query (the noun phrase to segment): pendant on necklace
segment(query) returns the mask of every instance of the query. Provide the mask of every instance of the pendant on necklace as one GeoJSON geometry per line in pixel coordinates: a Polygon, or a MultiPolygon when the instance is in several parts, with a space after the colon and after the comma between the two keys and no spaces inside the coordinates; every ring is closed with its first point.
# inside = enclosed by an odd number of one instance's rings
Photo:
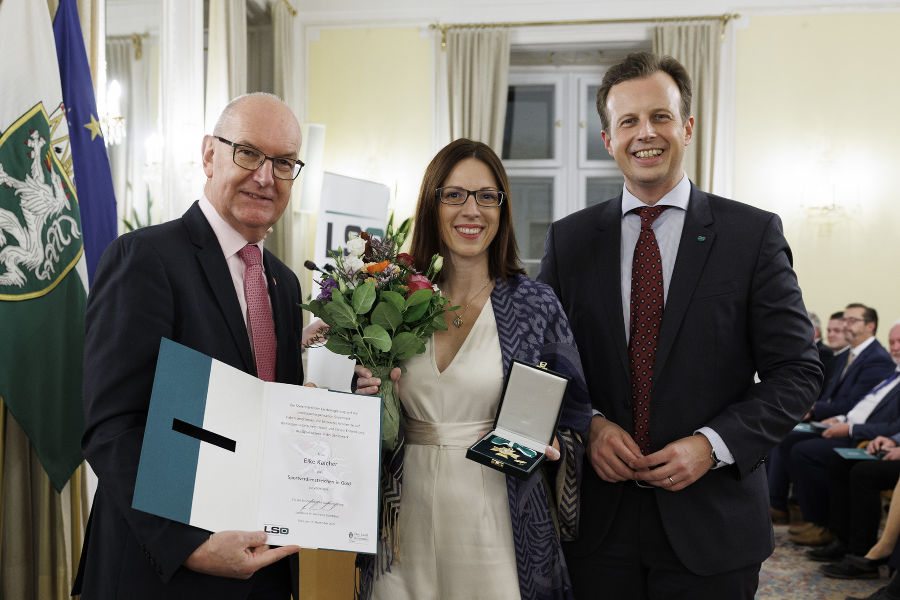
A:
{"type": "Polygon", "coordinates": [[[460,317],[459,318],[458,314],[452,323],[456,328],[460,328],[461,327],[463,323],[460,317]]]}

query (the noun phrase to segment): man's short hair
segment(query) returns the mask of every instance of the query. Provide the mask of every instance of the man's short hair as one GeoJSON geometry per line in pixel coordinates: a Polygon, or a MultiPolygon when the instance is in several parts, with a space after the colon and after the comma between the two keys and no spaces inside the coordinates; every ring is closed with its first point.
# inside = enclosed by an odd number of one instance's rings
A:
{"type": "Polygon", "coordinates": [[[675,82],[680,91],[681,101],[681,120],[685,124],[691,115],[692,87],[690,76],[684,66],[674,58],[670,56],[660,56],[650,52],[637,52],[630,54],[621,62],[609,68],[606,72],[597,93],[597,108],[601,121],[603,131],[610,133],[609,117],[606,106],[609,91],[615,85],[629,80],[647,78],[660,71],[667,73],[675,82]]]}
{"type": "Polygon", "coordinates": [[[845,309],[855,308],[859,308],[863,309],[863,317],[865,323],[874,323],[873,335],[877,332],[878,320],[878,316],[876,310],[861,303],[851,303],[846,306],[845,309]]]}
{"type": "Polygon", "coordinates": [[[808,317],[814,328],[815,329],[821,331],[821,322],[817,314],[813,312],[808,312],[808,317]]]}
{"type": "Polygon", "coordinates": [[[830,317],[829,316],[829,320],[842,320],[843,318],[843,311],[839,311],[832,313],[830,317]]]}

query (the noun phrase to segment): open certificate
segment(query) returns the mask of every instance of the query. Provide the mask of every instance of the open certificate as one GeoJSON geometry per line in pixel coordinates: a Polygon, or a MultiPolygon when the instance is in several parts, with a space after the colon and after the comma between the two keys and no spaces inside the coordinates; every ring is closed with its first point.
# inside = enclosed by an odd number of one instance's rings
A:
{"type": "Polygon", "coordinates": [[[161,344],[133,501],[134,508],[212,531],[233,530],[265,530],[268,535],[267,543],[368,553],[376,552],[381,409],[380,398],[264,381],[165,338],[161,344]]]}

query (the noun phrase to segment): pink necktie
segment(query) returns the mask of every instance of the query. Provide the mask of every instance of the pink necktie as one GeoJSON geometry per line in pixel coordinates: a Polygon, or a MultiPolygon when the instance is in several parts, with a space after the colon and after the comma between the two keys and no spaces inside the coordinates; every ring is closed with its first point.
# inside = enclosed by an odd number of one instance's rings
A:
{"type": "Polygon", "coordinates": [[[633,256],[631,290],[629,354],[633,410],[634,438],[645,455],[650,453],[650,429],[649,424],[650,396],[653,369],[664,307],[664,289],[661,256],[656,237],[651,227],[656,218],[670,206],[655,206],[636,209],[641,219],[641,229],[633,256]]]}
{"type": "Polygon", "coordinates": [[[268,295],[266,282],[262,268],[261,253],[259,247],[249,243],[238,252],[246,267],[244,282],[245,295],[250,326],[250,334],[259,378],[266,381],[275,381],[276,347],[276,339],[274,331],[274,325],[268,295]]]}

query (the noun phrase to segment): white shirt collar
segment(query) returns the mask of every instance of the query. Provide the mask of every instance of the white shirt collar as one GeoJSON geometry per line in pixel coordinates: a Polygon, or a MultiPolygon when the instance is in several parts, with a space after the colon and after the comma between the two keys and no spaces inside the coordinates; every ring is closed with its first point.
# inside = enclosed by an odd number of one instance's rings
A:
{"type": "MultiPolygon", "coordinates": [[[[688,205],[691,189],[689,180],[685,173],[678,184],[661,198],[655,205],[667,205],[676,207],[686,211],[688,205]]],[[[623,184],[622,207],[622,216],[635,209],[645,207],[648,205],[635,196],[623,184]]]]}
{"type": "Polygon", "coordinates": [[[854,358],[857,358],[861,352],[865,350],[868,346],[874,342],[875,338],[874,336],[871,336],[865,340],[855,347],[851,348],[854,358]]]}
{"type": "MultiPolygon", "coordinates": [[[[224,255],[227,260],[248,244],[248,241],[227,222],[221,216],[206,196],[202,194],[198,204],[200,208],[213,230],[219,242],[224,255]]],[[[256,244],[262,253],[264,240],[260,240],[256,244]]]]}

